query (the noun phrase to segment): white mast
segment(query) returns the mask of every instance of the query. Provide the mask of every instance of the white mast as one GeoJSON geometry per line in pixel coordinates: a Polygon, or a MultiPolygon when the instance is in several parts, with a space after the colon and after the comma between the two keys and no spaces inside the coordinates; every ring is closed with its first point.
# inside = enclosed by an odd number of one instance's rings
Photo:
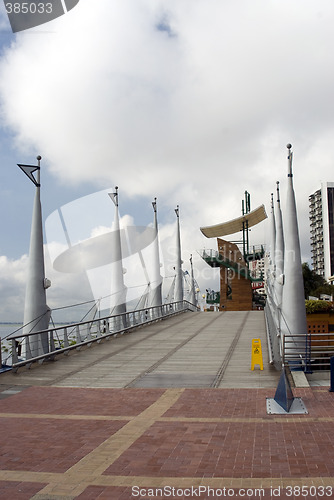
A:
{"type": "MultiPolygon", "coordinates": [[[[120,231],[119,220],[118,197],[118,188],[116,185],[114,193],[108,193],[115,206],[115,212],[113,229],[112,234],[112,246],[111,250],[112,254],[111,273],[111,314],[114,315],[122,314],[126,312],[126,295],[127,291],[124,283],[124,279],[122,259],[122,253],[120,231]]],[[[120,326],[124,322],[118,322],[116,326],[120,326]]]]}
{"type": "Polygon", "coordinates": [[[174,298],[175,302],[183,301],[183,273],[182,269],[181,248],[180,228],[179,215],[179,205],[175,210],[177,218],[177,224],[176,247],[176,264],[175,269],[176,273],[175,280],[175,287],[174,298]]]}
{"type": "MultiPolygon", "coordinates": [[[[283,334],[305,334],[306,340],[307,327],[304,292],[301,257],[300,245],[295,195],[293,186],[292,159],[293,155],[291,150],[292,146],[288,143],[287,147],[289,151],[288,160],[288,179],[286,208],[284,220],[284,240],[285,244],[284,257],[284,281],[282,297],[282,315],[281,330],[283,334]]],[[[298,346],[296,345],[291,348],[298,355],[298,346]]]]}
{"type": "MultiPolygon", "coordinates": [[[[46,305],[46,290],[50,285],[50,281],[45,279],[43,240],[42,214],[40,198],[40,164],[41,156],[37,156],[38,165],[36,166],[17,164],[21,169],[30,179],[36,185],[36,190],[33,209],[31,231],[29,257],[24,314],[24,325],[23,332],[24,334],[48,329],[51,312],[50,308],[46,305]],[[36,170],[37,174],[37,180],[33,174],[36,170]]],[[[48,333],[29,338],[29,344],[26,345],[26,350],[28,355],[37,356],[49,351],[48,342],[48,333]]]]}
{"type": "Polygon", "coordinates": [[[271,209],[269,217],[269,252],[267,253],[268,263],[266,286],[266,288],[268,305],[274,314],[275,308],[274,285],[275,273],[275,250],[276,236],[275,215],[273,197],[273,193],[271,193],[271,209]]]}
{"type": "Polygon", "coordinates": [[[192,253],[190,256],[190,262],[191,272],[190,277],[191,281],[190,290],[190,297],[189,299],[190,303],[196,306],[197,304],[196,298],[195,285],[193,268],[193,264],[192,253]]]}
{"type": "Polygon", "coordinates": [[[271,193],[271,202],[270,223],[270,262],[272,270],[275,271],[275,259],[276,239],[276,230],[275,213],[273,197],[273,193],[271,193]]]}
{"type": "Polygon", "coordinates": [[[154,214],[154,223],[155,237],[153,243],[153,251],[152,274],[152,278],[150,284],[149,305],[150,307],[161,306],[162,304],[162,278],[160,272],[160,266],[159,243],[158,231],[157,210],[157,199],[156,197],[152,203],[154,214]]]}
{"type": "Polygon", "coordinates": [[[280,333],[281,312],[282,304],[283,283],[284,263],[284,238],[282,218],[282,214],[280,202],[279,181],[276,182],[277,188],[277,195],[275,215],[276,223],[276,236],[275,259],[275,268],[276,266],[275,275],[274,288],[276,308],[277,308],[277,326],[280,333]]]}

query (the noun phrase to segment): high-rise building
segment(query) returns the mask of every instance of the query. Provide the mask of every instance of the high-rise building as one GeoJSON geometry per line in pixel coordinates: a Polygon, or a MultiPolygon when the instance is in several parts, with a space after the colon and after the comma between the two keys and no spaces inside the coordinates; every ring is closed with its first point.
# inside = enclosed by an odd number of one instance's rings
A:
{"type": "Polygon", "coordinates": [[[328,281],[334,274],[334,182],[322,182],[319,190],[309,196],[309,215],[311,230],[311,249],[313,270],[318,274],[322,276],[328,281]]]}

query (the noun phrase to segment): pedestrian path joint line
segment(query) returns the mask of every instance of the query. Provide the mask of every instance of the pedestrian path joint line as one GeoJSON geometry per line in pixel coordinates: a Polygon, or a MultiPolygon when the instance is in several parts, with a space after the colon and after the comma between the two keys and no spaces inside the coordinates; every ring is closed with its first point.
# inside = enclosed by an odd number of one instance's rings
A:
{"type": "Polygon", "coordinates": [[[78,414],[73,415],[61,414],[39,414],[31,413],[33,414],[25,413],[0,413],[0,418],[12,418],[27,419],[44,419],[67,420],[88,420],[111,421],[130,421],[137,417],[131,416],[125,416],[119,415],[115,416],[111,415],[82,415],[78,414]]]}
{"type": "Polygon", "coordinates": [[[36,500],[44,498],[48,495],[59,496],[61,495],[74,498],[84,491],[91,484],[95,484],[94,480],[98,480],[105,470],[110,466],[148,429],[169,409],[175,404],[185,389],[176,388],[178,389],[168,389],[152,404],[136,417],[128,422],[120,429],[69,469],[63,474],[60,481],[50,482],[46,487],[33,497],[36,500]]]}
{"type": "Polygon", "coordinates": [[[169,486],[179,488],[187,488],[196,487],[203,485],[213,488],[269,488],[302,486],[310,488],[312,486],[325,486],[334,487],[334,477],[279,477],[263,478],[259,477],[247,478],[217,477],[176,477],[156,476],[152,477],[148,476],[117,476],[104,475],[93,477],[86,474],[85,479],[82,479],[81,487],[79,492],[74,492],[81,475],[74,475],[64,484],[64,474],[58,473],[33,472],[25,471],[0,471],[0,481],[29,482],[51,483],[56,484],[63,485],[63,488],[60,486],[50,494],[46,492],[46,487],[34,496],[32,500],[40,500],[48,498],[58,498],[67,491],[66,498],[73,499],[84,490],[87,486],[118,487],[130,487],[134,486],[150,488],[169,486]],[[68,495],[71,488],[73,493],[68,495]]]}

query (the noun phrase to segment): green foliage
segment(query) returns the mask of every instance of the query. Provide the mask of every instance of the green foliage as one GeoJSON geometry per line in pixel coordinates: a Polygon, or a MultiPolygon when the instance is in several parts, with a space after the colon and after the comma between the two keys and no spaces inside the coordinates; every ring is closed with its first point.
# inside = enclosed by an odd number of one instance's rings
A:
{"type": "Polygon", "coordinates": [[[330,293],[328,292],[321,292],[317,293],[317,291],[320,287],[327,286],[332,286],[328,285],[323,277],[317,274],[312,270],[310,268],[308,263],[303,263],[302,268],[304,284],[304,292],[306,300],[310,294],[311,295],[319,297],[320,293],[330,293]]]}
{"type": "Polygon", "coordinates": [[[334,306],[333,302],[331,302],[320,300],[306,300],[305,303],[306,309],[306,313],[308,314],[323,313],[327,313],[333,311],[334,311],[334,306]]]}

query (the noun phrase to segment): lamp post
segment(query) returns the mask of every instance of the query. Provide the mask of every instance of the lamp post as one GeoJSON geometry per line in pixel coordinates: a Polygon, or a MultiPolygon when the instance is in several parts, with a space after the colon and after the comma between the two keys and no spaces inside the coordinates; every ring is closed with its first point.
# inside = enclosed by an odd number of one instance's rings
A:
{"type": "Polygon", "coordinates": [[[191,279],[190,294],[190,303],[194,305],[195,306],[197,306],[196,294],[195,289],[195,284],[193,266],[193,262],[192,253],[190,256],[190,265],[191,271],[190,275],[191,279]]]}
{"type": "MultiPolygon", "coordinates": [[[[52,284],[45,277],[43,242],[42,214],[40,198],[40,164],[41,156],[37,156],[38,166],[18,164],[21,170],[26,174],[36,187],[32,218],[30,244],[26,291],[24,311],[24,322],[23,333],[34,333],[48,328],[51,312],[50,308],[46,305],[46,289],[52,284]],[[36,172],[36,179],[33,174],[36,172]]],[[[34,341],[30,343],[27,339],[26,349],[26,353],[34,357],[49,351],[48,340],[48,334],[44,333],[33,337],[34,341]]]]}
{"type": "Polygon", "coordinates": [[[114,193],[108,193],[115,206],[115,210],[114,223],[112,235],[112,247],[111,251],[113,256],[111,274],[111,315],[123,315],[114,319],[114,327],[116,330],[125,325],[126,301],[126,297],[127,291],[124,283],[124,279],[122,259],[122,252],[119,219],[118,188],[116,185],[114,193]]]}
{"type": "Polygon", "coordinates": [[[275,258],[275,277],[274,286],[275,298],[277,311],[277,323],[278,331],[280,334],[281,324],[281,316],[282,300],[283,286],[284,264],[284,237],[281,206],[280,201],[279,181],[276,182],[277,188],[277,201],[275,214],[276,226],[276,235],[275,258]]]}
{"type": "Polygon", "coordinates": [[[154,212],[154,226],[155,236],[153,244],[153,253],[154,251],[152,266],[152,278],[151,283],[152,287],[150,290],[150,294],[149,307],[162,306],[162,278],[160,272],[160,266],[159,243],[158,232],[157,209],[157,199],[155,198],[152,205],[154,212]]]}
{"type": "Polygon", "coordinates": [[[175,283],[175,289],[174,298],[175,302],[183,301],[183,274],[182,270],[181,247],[180,229],[179,212],[179,205],[175,210],[177,218],[177,224],[176,247],[176,264],[175,268],[176,272],[175,283]]]}
{"type": "MultiPolygon", "coordinates": [[[[292,146],[288,143],[287,147],[289,151],[288,158],[288,172],[287,195],[284,223],[284,282],[282,294],[282,320],[281,328],[283,334],[305,334],[305,340],[307,335],[307,326],[305,304],[300,245],[297,215],[295,196],[293,185],[292,160],[293,154],[291,150],[292,146]]],[[[298,353],[298,346],[290,348],[303,358],[305,357],[305,353],[298,353]]]]}

